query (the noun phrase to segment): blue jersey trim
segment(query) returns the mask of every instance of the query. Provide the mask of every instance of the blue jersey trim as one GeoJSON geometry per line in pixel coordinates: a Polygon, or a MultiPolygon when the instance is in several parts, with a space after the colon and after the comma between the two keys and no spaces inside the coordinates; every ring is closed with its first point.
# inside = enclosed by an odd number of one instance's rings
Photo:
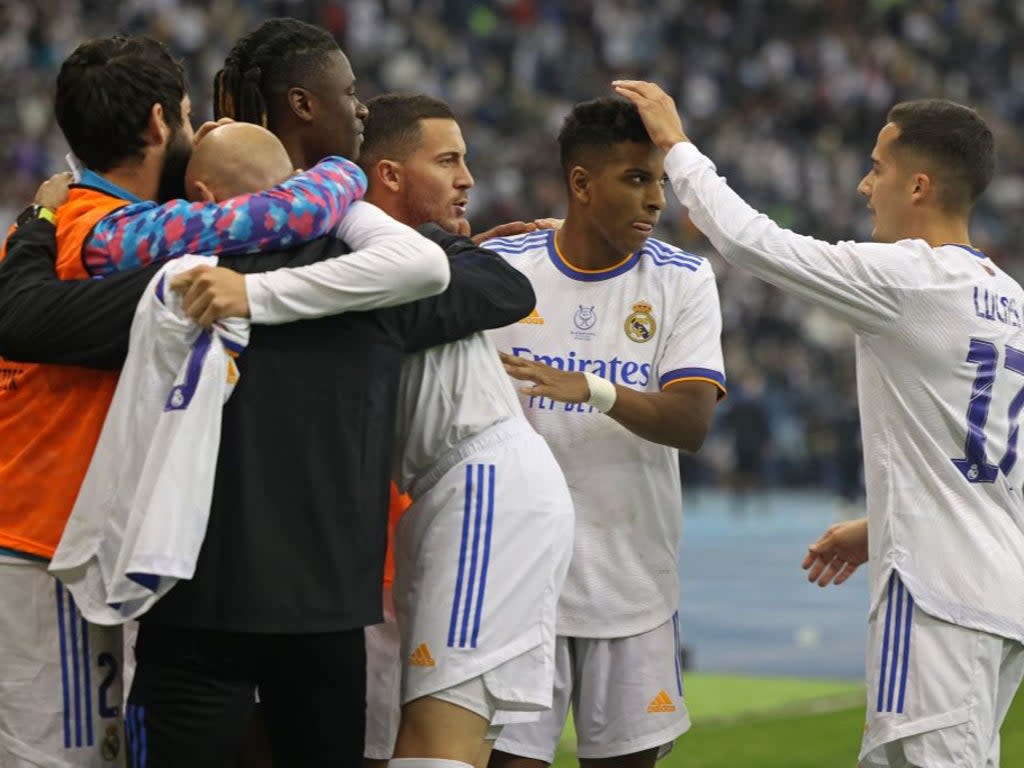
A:
{"type": "Polygon", "coordinates": [[[691,379],[698,379],[707,380],[718,385],[724,391],[726,387],[726,378],[724,373],[711,369],[696,367],[690,367],[673,370],[668,372],[659,377],[659,386],[663,388],[677,381],[691,379]]]}
{"type": "Polygon", "coordinates": [[[466,470],[463,519],[456,585],[451,614],[447,647],[455,647],[457,627],[463,587],[463,580],[473,495],[473,465],[467,463],[466,470]]]}
{"type": "Polygon", "coordinates": [[[955,243],[945,243],[939,247],[951,246],[963,249],[975,256],[975,257],[984,259],[988,257],[981,251],[965,244],[955,243]]]}
{"type": "Polygon", "coordinates": [[[619,263],[607,268],[598,270],[582,270],[571,265],[559,252],[553,231],[547,245],[549,257],[552,263],[561,273],[574,280],[585,282],[595,282],[614,278],[629,271],[639,262],[641,250],[629,255],[619,263]]]}
{"type": "Polygon", "coordinates": [[[66,629],[64,603],[64,589],[61,582],[56,581],[56,601],[59,636],[59,643],[61,662],[63,707],[63,731],[65,748],[71,748],[72,743],[71,738],[70,707],[69,682],[66,629]]]}
{"type": "Polygon", "coordinates": [[[485,591],[487,583],[493,526],[494,508],[495,465],[488,465],[487,491],[488,495],[487,503],[486,532],[484,538],[484,548],[480,582],[475,609],[475,616],[470,647],[477,648],[478,638],[484,606],[485,591]]]}
{"type": "Polygon", "coordinates": [[[73,186],[84,186],[96,189],[117,198],[129,201],[135,203],[144,201],[139,197],[108,180],[92,170],[87,169],[81,175],[80,180],[73,186]]]}
{"type": "Polygon", "coordinates": [[[670,264],[682,267],[696,272],[704,261],[703,257],[682,250],[653,239],[647,242],[642,250],[650,255],[655,264],[661,266],[670,264]]]}
{"type": "Polygon", "coordinates": [[[550,229],[521,236],[497,238],[485,241],[482,245],[483,248],[497,252],[503,255],[520,255],[544,245],[551,234],[550,229]]]}
{"type": "Polygon", "coordinates": [[[89,643],[89,626],[79,610],[79,618],[82,640],[82,659],[84,682],[86,741],[86,746],[94,746],[94,735],[92,709],[91,658],[89,643]]]}

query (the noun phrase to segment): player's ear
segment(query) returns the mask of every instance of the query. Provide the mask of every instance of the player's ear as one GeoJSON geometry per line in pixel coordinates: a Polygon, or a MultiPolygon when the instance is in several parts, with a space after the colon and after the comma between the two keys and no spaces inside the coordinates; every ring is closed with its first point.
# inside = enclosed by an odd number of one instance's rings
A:
{"type": "Polygon", "coordinates": [[[162,145],[169,137],[171,132],[166,122],[164,114],[163,107],[160,103],[154,103],[151,108],[143,133],[143,137],[147,144],[158,146],[162,145]]]}
{"type": "Polygon", "coordinates": [[[380,184],[393,193],[400,190],[402,178],[402,168],[401,163],[392,160],[382,159],[377,162],[373,169],[373,173],[380,184]]]}
{"type": "Polygon", "coordinates": [[[207,202],[217,202],[215,196],[208,186],[204,182],[197,179],[193,183],[194,188],[190,191],[189,198],[191,200],[201,200],[207,202]]]}
{"type": "Polygon", "coordinates": [[[934,194],[934,185],[930,176],[924,173],[917,173],[912,177],[911,196],[913,202],[918,203],[925,201],[934,194]]]}
{"type": "Polygon", "coordinates": [[[311,122],[313,119],[313,114],[314,108],[312,96],[305,88],[294,86],[287,91],[287,101],[290,109],[299,119],[305,122],[311,122]]]}
{"type": "Polygon", "coordinates": [[[589,171],[583,167],[578,165],[572,167],[568,175],[569,187],[572,197],[582,203],[588,203],[590,199],[590,183],[591,181],[589,171]]]}

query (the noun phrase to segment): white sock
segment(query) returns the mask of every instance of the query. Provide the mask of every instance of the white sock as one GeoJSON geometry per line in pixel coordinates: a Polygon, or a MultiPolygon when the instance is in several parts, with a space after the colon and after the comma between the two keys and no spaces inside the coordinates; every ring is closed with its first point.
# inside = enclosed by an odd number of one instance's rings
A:
{"type": "Polygon", "coordinates": [[[472,765],[460,761],[443,759],[427,758],[392,758],[388,763],[388,768],[473,768],[472,765]]]}

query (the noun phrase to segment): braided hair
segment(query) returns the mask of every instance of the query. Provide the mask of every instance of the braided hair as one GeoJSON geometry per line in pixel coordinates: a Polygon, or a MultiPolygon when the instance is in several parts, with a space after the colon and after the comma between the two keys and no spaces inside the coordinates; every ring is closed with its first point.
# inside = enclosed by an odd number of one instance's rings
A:
{"type": "Polygon", "coordinates": [[[268,19],[254,30],[238,40],[231,50],[222,69],[216,74],[214,84],[214,119],[226,117],[239,121],[255,123],[270,128],[274,121],[271,109],[271,96],[303,82],[327,65],[329,55],[340,50],[338,44],[330,33],[319,27],[291,18],[268,19]]]}

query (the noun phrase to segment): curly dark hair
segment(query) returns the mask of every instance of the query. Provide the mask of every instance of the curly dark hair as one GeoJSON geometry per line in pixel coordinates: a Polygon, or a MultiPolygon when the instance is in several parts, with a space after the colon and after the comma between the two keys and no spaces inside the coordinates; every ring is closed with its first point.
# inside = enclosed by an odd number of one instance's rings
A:
{"type": "Polygon", "coordinates": [[[115,36],[87,41],[76,48],[62,64],[57,80],[55,103],[56,119],[72,151],[86,166],[100,172],[105,172],[127,160],[142,157],[145,143],[142,137],[154,104],[160,104],[166,121],[173,130],[183,126],[181,103],[187,92],[183,70],[164,44],[145,36],[126,37],[115,36]]]}
{"type": "Polygon", "coordinates": [[[624,142],[652,143],[637,108],[632,103],[616,98],[602,98],[576,104],[564,121],[558,136],[563,173],[567,176],[572,167],[580,164],[583,153],[594,148],[604,148],[624,142]]]}

